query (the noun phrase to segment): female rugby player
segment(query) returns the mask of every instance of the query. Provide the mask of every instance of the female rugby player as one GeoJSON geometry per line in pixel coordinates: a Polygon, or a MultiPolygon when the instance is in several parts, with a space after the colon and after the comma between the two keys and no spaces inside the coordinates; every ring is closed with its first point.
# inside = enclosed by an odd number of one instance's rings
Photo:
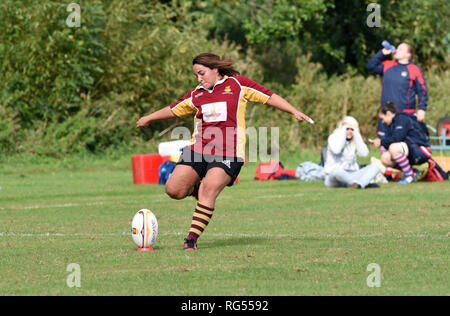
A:
{"type": "Polygon", "coordinates": [[[226,186],[232,186],[238,176],[244,161],[246,136],[245,125],[245,115],[246,105],[248,101],[266,104],[293,115],[298,121],[313,122],[310,118],[296,109],[281,97],[248,78],[241,76],[233,67],[233,61],[225,59],[210,53],[204,53],[197,56],[193,61],[193,71],[199,83],[197,87],[189,92],[182,98],[173,104],[139,119],[135,126],[139,128],[146,127],[152,121],[169,119],[194,115],[197,123],[194,134],[192,145],[184,148],[177,166],[166,184],[166,192],[172,199],[182,199],[191,195],[196,197],[198,201],[192,220],[191,227],[184,244],[184,250],[197,250],[197,240],[208,224],[213,214],[217,197],[226,186]]]}

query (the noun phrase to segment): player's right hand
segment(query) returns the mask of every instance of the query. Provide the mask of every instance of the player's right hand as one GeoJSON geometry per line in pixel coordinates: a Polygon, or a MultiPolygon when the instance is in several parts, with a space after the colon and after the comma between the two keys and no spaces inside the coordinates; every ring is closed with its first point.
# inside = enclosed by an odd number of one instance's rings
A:
{"type": "Polygon", "coordinates": [[[378,148],[382,147],[381,146],[381,139],[379,138],[377,138],[373,141],[373,145],[378,148]]]}
{"type": "Polygon", "coordinates": [[[145,116],[141,118],[137,121],[136,126],[138,128],[142,128],[147,126],[149,122],[146,116],[145,116]]]}
{"type": "Polygon", "coordinates": [[[388,55],[392,54],[392,50],[384,48],[383,47],[382,51],[384,55],[388,55]]]}

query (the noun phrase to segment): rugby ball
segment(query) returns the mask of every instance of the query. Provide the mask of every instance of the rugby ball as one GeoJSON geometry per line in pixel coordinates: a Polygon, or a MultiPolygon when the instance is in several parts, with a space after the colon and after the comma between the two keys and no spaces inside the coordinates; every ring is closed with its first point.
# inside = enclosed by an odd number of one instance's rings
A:
{"type": "Polygon", "coordinates": [[[132,221],[132,237],[135,244],[140,248],[148,248],[152,246],[156,241],[158,234],[158,223],[156,217],[150,210],[146,209],[140,209],[135,215],[132,221]]]}

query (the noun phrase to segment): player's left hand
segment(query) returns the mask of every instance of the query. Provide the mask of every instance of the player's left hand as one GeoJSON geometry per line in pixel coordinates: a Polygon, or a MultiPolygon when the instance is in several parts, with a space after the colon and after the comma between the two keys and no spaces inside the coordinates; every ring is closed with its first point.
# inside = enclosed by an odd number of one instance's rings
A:
{"type": "Polygon", "coordinates": [[[299,111],[297,111],[293,114],[295,118],[299,121],[305,120],[307,122],[313,124],[313,120],[309,117],[303,113],[299,111]]]}

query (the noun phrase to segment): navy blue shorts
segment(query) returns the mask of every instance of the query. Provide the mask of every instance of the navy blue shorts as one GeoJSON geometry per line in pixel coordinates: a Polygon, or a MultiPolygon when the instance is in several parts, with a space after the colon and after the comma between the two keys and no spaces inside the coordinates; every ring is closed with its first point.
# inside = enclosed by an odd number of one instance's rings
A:
{"type": "Polygon", "coordinates": [[[408,159],[411,165],[419,165],[424,163],[431,159],[431,152],[432,152],[431,148],[423,146],[419,146],[415,144],[410,145],[409,143],[408,146],[409,152],[408,159]]]}
{"type": "Polygon", "coordinates": [[[213,168],[221,168],[232,178],[228,186],[232,186],[235,182],[241,170],[241,168],[244,164],[244,162],[241,158],[231,157],[214,156],[210,155],[205,155],[195,152],[191,150],[190,146],[183,148],[183,150],[180,159],[177,164],[182,165],[187,165],[193,168],[202,180],[208,171],[213,168]]]}

